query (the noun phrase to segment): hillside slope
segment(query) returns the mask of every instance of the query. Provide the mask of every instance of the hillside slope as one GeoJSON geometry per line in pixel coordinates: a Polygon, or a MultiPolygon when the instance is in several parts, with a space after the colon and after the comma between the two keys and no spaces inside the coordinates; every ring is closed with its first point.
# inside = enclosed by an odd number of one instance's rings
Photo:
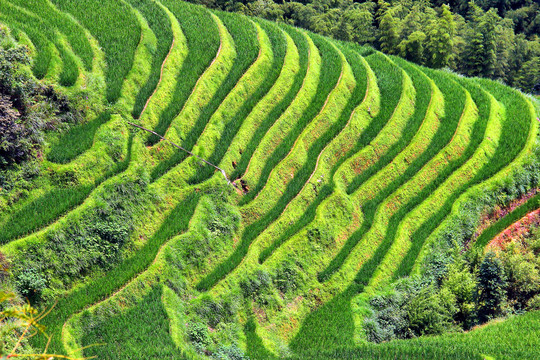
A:
{"type": "MultiPolygon", "coordinates": [[[[362,303],[397,278],[423,272],[434,253],[453,241],[462,245],[471,237],[481,213],[499,200],[501,192],[518,198],[538,181],[528,166],[537,156],[539,123],[532,99],[508,87],[487,80],[462,78],[447,72],[424,68],[355,44],[338,42],[296,28],[228,13],[215,12],[177,0],[1,0],[0,21],[11,29],[14,37],[31,48],[34,75],[74,96],[94,99],[85,122],[58,136],[51,135],[36,185],[0,215],[0,251],[12,258],[14,275],[30,272],[44,278],[43,300],[59,299],[46,321],[55,352],[75,350],[92,343],[107,343],[84,350],[84,356],[98,355],[101,359],[232,358],[246,354],[253,359],[281,357],[306,358],[396,358],[438,358],[445,356],[476,359],[481,354],[509,358],[533,358],[537,337],[513,339],[515,347],[483,340],[494,337],[491,327],[473,333],[393,343],[380,347],[365,342],[362,303]],[[129,125],[128,121],[153,131],[224,170],[231,185],[218,170],[155,136],[129,125]]],[[[497,325],[502,335],[508,328],[538,335],[538,312],[497,325]]]]}

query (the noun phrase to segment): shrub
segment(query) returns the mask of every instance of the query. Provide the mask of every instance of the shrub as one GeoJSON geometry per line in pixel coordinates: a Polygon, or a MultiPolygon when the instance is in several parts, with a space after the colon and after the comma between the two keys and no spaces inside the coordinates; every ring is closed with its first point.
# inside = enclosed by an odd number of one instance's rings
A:
{"type": "Polygon", "coordinates": [[[201,350],[210,344],[210,339],[207,326],[202,323],[199,322],[195,323],[190,323],[188,329],[188,336],[189,340],[193,343],[195,347],[201,350]]]}
{"type": "Polygon", "coordinates": [[[234,345],[226,346],[222,346],[214,353],[212,357],[216,359],[223,360],[249,360],[249,359],[237,345],[233,344],[234,345]]]}
{"type": "Polygon", "coordinates": [[[15,283],[17,289],[22,296],[27,297],[31,301],[35,301],[40,299],[42,292],[45,288],[47,284],[47,281],[41,273],[32,268],[28,268],[19,273],[16,278],[15,283]]]}

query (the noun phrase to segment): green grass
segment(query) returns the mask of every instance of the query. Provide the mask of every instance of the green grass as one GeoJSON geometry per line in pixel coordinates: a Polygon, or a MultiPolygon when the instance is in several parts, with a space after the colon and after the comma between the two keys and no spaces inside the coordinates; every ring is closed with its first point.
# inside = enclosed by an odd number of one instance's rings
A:
{"type": "Polygon", "coordinates": [[[67,38],[71,47],[75,53],[82,61],[86,70],[91,71],[92,67],[94,54],[90,43],[87,38],[83,28],[67,15],[59,11],[47,0],[10,0],[10,2],[19,6],[24,7],[40,17],[52,26],[62,32],[67,38]]]}
{"type": "Polygon", "coordinates": [[[344,348],[333,350],[312,351],[308,350],[304,355],[288,359],[319,359],[323,360],[336,359],[454,359],[468,359],[472,360],[491,359],[536,359],[540,339],[537,335],[540,330],[540,312],[536,311],[520,316],[515,316],[503,322],[490,324],[480,329],[465,333],[459,333],[428,337],[424,337],[408,340],[399,340],[377,345],[371,344],[353,345],[349,348],[344,348]]]}
{"type": "MultiPolygon", "coordinates": [[[[397,231],[397,220],[407,214],[408,207],[404,206],[387,221],[390,225],[385,237],[368,260],[363,263],[358,273],[354,276],[354,280],[346,289],[320,308],[308,315],[301,327],[299,332],[291,343],[291,348],[298,352],[311,347],[322,349],[330,347],[352,346],[354,328],[351,305],[351,299],[357,294],[361,292],[368,283],[392,243],[394,227],[397,231]]],[[[411,178],[436,154],[450,141],[456,129],[465,105],[464,90],[447,75],[433,71],[430,75],[445,96],[445,106],[448,110],[432,142],[426,151],[410,164],[406,172],[373,198],[362,206],[364,214],[364,221],[362,225],[346,242],[339,252],[323,271],[318,274],[318,279],[325,282],[341,267],[352,250],[371,228],[379,205],[402,184],[411,178]]],[[[411,200],[408,205],[415,205],[411,200]]],[[[418,195],[415,199],[422,199],[418,195]]]]}
{"type": "MultiPolygon", "coordinates": [[[[301,188],[311,173],[308,167],[304,167],[288,186],[284,196],[280,198],[277,204],[261,219],[247,227],[243,233],[241,242],[230,257],[215,268],[215,270],[202,280],[196,287],[201,291],[211,288],[215,283],[224,277],[237,266],[245,255],[252,241],[271,223],[279,216],[288,203],[301,188]]],[[[298,122],[291,134],[283,141],[283,145],[278,148],[265,166],[266,171],[263,170],[263,176],[268,176],[273,167],[285,156],[292,146],[296,138],[322,107],[327,97],[335,86],[339,77],[340,71],[336,61],[339,57],[336,50],[332,48],[330,44],[318,36],[314,36],[314,42],[321,48],[326,50],[323,54],[323,68],[329,70],[321,73],[321,79],[315,100],[298,122]],[[270,169],[270,162],[274,164],[270,169]]],[[[309,164],[314,166],[316,156],[330,137],[328,132],[310,149],[313,161],[309,164]]],[[[245,203],[255,195],[247,195],[243,199],[245,203]]],[[[250,194],[257,192],[257,188],[249,193],[250,194]]],[[[259,191],[264,184],[260,182],[259,191]]]]}
{"type": "MultiPolygon", "coordinates": [[[[450,212],[453,204],[458,197],[468,189],[474,185],[491,177],[513,161],[526,144],[528,134],[530,125],[530,118],[518,109],[523,109],[525,105],[517,93],[513,93],[500,85],[490,86],[486,83],[483,88],[492,92],[500,102],[506,106],[506,118],[503,124],[502,135],[497,149],[490,162],[484,165],[475,176],[474,178],[452,193],[452,195],[445,203],[438,213],[434,215],[425,222],[420,229],[412,235],[415,240],[414,245],[403,259],[396,276],[402,276],[408,274],[411,270],[423,244],[426,239],[432,232],[435,228],[450,212]]],[[[481,91],[473,86],[467,86],[472,93],[478,93],[481,91]]],[[[487,102],[478,102],[483,105],[487,102]]]]}
{"type": "MultiPolygon", "coordinates": [[[[259,50],[256,30],[253,24],[246,18],[224,13],[219,13],[218,15],[232,36],[237,54],[231,70],[212,97],[199,114],[194,126],[190,129],[188,134],[182,140],[182,146],[190,151],[194,147],[209,121],[249,67],[256,60],[259,50]]],[[[163,161],[153,170],[152,177],[155,180],[186,158],[187,154],[183,151],[177,150],[172,157],[163,161]]],[[[195,184],[198,178],[205,178],[213,172],[208,169],[201,170],[200,175],[190,181],[195,184]],[[201,171],[205,171],[204,176],[201,171]]],[[[222,141],[228,145],[226,134],[221,136],[222,141]]],[[[234,117],[233,121],[241,122],[242,116],[234,117]]]]}
{"type": "MultiPolygon", "coordinates": [[[[172,99],[162,112],[157,125],[153,130],[163,136],[174,119],[179,114],[190,95],[198,79],[213,60],[217,52],[220,45],[220,41],[217,26],[207,10],[201,7],[177,1],[166,0],[161,2],[177,17],[188,44],[189,51],[185,60],[178,74],[178,81],[173,91],[172,99]],[[206,31],[202,37],[199,29],[204,26],[206,31]]],[[[170,167],[166,166],[163,170],[153,170],[152,179],[156,179],[170,167]]],[[[158,142],[159,138],[153,136],[149,138],[149,144],[154,144],[158,142]]]]}
{"type": "MultiPolygon", "coordinates": [[[[247,143],[243,145],[242,152],[236,168],[232,173],[230,177],[236,179],[245,172],[251,158],[257,147],[260,143],[264,136],[275,122],[286,110],[300,90],[307,72],[308,62],[308,45],[306,40],[302,34],[297,30],[291,27],[281,26],[294,41],[299,53],[299,60],[300,68],[294,79],[294,81],[290,88],[283,98],[271,109],[254,131],[252,137],[247,143]]],[[[276,55],[279,54],[280,48],[275,48],[276,55]]]]}
{"type": "Polygon", "coordinates": [[[324,39],[316,35],[311,35],[313,41],[319,49],[322,59],[322,70],[316,92],[316,96],[302,115],[302,117],[296,121],[293,128],[280,143],[270,156],[267,162],[265,163],[257,184],[251,188],[248,194],[241,199],[240,206],[244,205],[253,200],[265,185],[272,171],[277,165],[290,151],[296,140],[305,128],[321,110],[327,98],[339,79],[341,68],[339,57],[336,50],[324,39]]]}
{"type": "MultiPolygon", "coordinates": [[[[62,67],[57,79],[60,85],[67,86],[74,85],[79,75],[79,70],[77,62],[72,52],[69,52],[59,40],[58,36],[48,24],[40,18],[9,3],[4,2],[0,4],[0,12],[4,14],[7,18],[9,23],[14,23],[16,27],[19,27],[27,33],[36,47],[39,55],[39,50],[49,46],[55,46],[62,62],[62,67]],[[51,45],[46,45],[47,41],[51,45]]],[[[51,67],[51,59],[49,51],[45,51],[45,56],[36,58],[33,67],[33,72],[37,78],[44,78],[51,67]]]]}
{"type": "Polygon", "coordinates": [[[94,186],[82,185],[77,186],[65,188],[59,187],[52,189],[48,192],[30,202],[18,210],[8,216],[0,228],[0,244],[4,244],[10,241],[28,234],[50,223],[83,201],[89,195],[94,186]]]}
{"type": "Polygon", "coordinates": [[[94,141],[95,135],[100,126],[104,124],[110,120],[110,113],[104,112],[92,120],[72,127],[65,133],[63,134],[54,142],[46,156],[49,161],[60,164],[65,164],[71,161],[83,153],[91,148],[94,141]]]}
{"type": "Polygon", "coordinates": [[[104,52],[107,65],[106,74],[107,94],[106,98],[109,103],[115,103],[120,96],[123,82],[132,66],[136,49],[140,39],[141,30],[136,17],[129,6],[125,3],[118,0],[112,0],[100,2],[89,0],[65,1],[51,0],[60,10],[71,14],[97,39],[104,52]]]}
{"type": "MultiPolygon", "coordinates": [[[[331,194],[333,189],[333,176],[341,164],[346,160],[346,156],[337,157],[331,161],[332,165],[329,174],[325,174],[325,178],[327,177],[332,180],[331,184],[325,184],[322,188],[318,190],[316,197],[308,206],[302,209],[303,213],[299,219],[291,225],[282,230],[279,236],[268,246],[261,251],[258,261],[262,264],[277,249],[286,241],[297,233],[308,224],[312,222],[315,217],[316,211],[319,205],[331,194]]],[[[340,117],[337,123],[342,123],[349,120],[356,108],[363,101],[366,95],[367,87],[367,70],[362,64],[358,54],[346,46],[340,47],[352,69],[357,84],[352,95],[340,117]]],[[[342,151],[348,147],[352,147],[356,144],[351,144],[347,143],[348,139],[344,139],[345,144],[339,144],[342,151]]],[[[376,92],[374,88],[369,91],[376,92]]]]}
{"type": "MultiPolygon", "coordinates": [[[[58,249],[53,233],[74,226],[90,212],[99,213],[108,189],[127,178],[151,180],[144,193],[145,207],[126,202],[139,212],[118,260],[104,271],[90,266],[84,278],[59,278],[70,265],[50,261],[43,267],[49,282],[44,298],[60,295],[57,305],[43,321],[52,337],[50,352],[60,352],[99,341],[107,344],[86,350],[83,355],[111,359],[192,358],[197,350],[186,334],[189,321],[202,321],[196,310],[208,298],[216,299],[215,313],[221,312],[219,300],[232,300],[235,319],[212,326],[210,351],[222,345],[238,345],[251,359],[282,358],[314,359],[407,358],[535,358],[539,313],[532,313],[464,334],[453,334],[373,345],[361,342],[359,303],[387,282],[408,275],[422,263],[440,229],[462,231],[457,205],[484,190],[492,200],[513,198],[528,190],[527,185],[506,189],[516,182],[535,185],[526,168],[538,129],[527,97],[495,82],[461,78],[447,72],[426,69],[358,45],[335,41],[281,24],[207,9],[178,0],[122,0],[11,0],[0,3],[0,20],[16,30],[35,52],[31,71],[38,77],[59,85],[70,95],[92,96],[87,107],[89,120],[49,137],[39,175],[23,191],[19,201],[1,194],[0,251],[19,262],[36,248],[58,249]],[[248,181],[248,194],[227,192],[221,175],[144,132],[131,132],[124,121],[132,118],[223,168],[231,179],[248,181]],[[274,276],[286,268],[291,261],[294,286],[283,290],[274,276]],[[246,279],[253,280],[254,294],[245,294],[246,279]],[[155,91],[147,111],[141,111],[155,91]],[[267,294],[262,288],[270,276],[267,294]]],[[[481,247],[511,223],[540,206],[539,194],[484,231],[474,246],[481,247]]],[[[67,259],[74,264],[91,255],[73,256],[51,250],[51,259],[67,259]]],[[[32,344],[42,349],[45,340],[34,338],[32,344]]]]}
{"type": "MultiPolygon", "coordinates": [[[[85,344],[104,344],[85,350],[85,356],[97,356],[102,359],[184,359],[180,351],[171,339],[169,319],[161,301],[162,291],[161,286],[158,285],[136,305],[123,312],[95,320],[90,323],[82,325],[85,330],[82,340],[85,344]],[[122,328],[126,331],[117,331],[122,328]]],[[[82,320],[84,324],[85,316],[83,312],[82,320]]]]}
{"type": "MultiPolygon", "coordinates": [[[[269,37],[271,42],[271,49],[274,53],[274,59],[267,74],[252,74],[259,76],[264,76],[264,79],[258,87],[257,90],[248,96],[244,96],[242,105],[235,113],[226,125],[217,147],[211,154],[208,159],[211,163],[218,164],[221,160],[229,148],[230,144],[246,118],[261,99],[261,98],[267,94],[279,75],[283,66],[286,49],[286,43],[284,42],[283,35],[279,29],[261,20],[259,23],[269,37]]],[[[197,172],[196,176],[189,180],[190,183],[199,183],[209,178],[214,172],[214,168],[206,166],[197,172]]],[[[230,30],[233,28],[233,24],[237,23],[235,15],[224,13],[220,13],[223,17],[224,22],[230,30]]],[[[238,49],[239,54],[244,52],[240,49],[238,49]]],[[[245,41],[240,40],[241,44],[245,43],[245,41]]],[[[234,39],[234,32],[232,31],[234,39]]]]}
{"type": "MultiPolygon", "coordinates": [[[[43,322],[51,334],[57,334],[51,341],[51,350],[62,351],[62,345],[60,337],[60,331],[65,321],[73,314],[82,310],[88,305],[92,304],[109,296],[118,288],[146,269],[155,258],[162,244],[172,237],[186,230],[200,197],[197,193],[191,193],[184,198],[167,217],[153,236],[132,256],[126,259],[107,273],[106,278],[100,277],[94,279],[83,286],[75,289],[66,296],[60,299],[54,308],[54,310],[43,322]]],[[[36,338],[36,345],[40,343],[43,339],[36,338]]]]}
{"type": "Polygon", "coordinates": [[[148,98],[151,96],[158,84],[160,77],[162,65],[170,49],[173,39],[170,20],[165,11],[155,2],[151,0],[129,0],[128,2],[135,8],[140,11],[148,23],[150,28],[155,35],[157,40],[157,46],[153,55],[151,67],[151,72],[148,79],[144,85],[140,88],[136,98],[134,107],[132,111],[132,115],[135,119],[139,118],[148,98]]]}
{"type": "Polygon", "coordinates": [[[54,187],[42,195],[29,201],[6,218],[0,226],[0,244],[4,244],[8,242],[29,234],[54,222],[61,216],[83,203],[95,188],[112,176],[126,170],[131,162],[132,138],[130,135],[127,145],[127,154],[123,160],[118,162],[89,184],[81,184],[64,187],[60,186],[54,187]]]}

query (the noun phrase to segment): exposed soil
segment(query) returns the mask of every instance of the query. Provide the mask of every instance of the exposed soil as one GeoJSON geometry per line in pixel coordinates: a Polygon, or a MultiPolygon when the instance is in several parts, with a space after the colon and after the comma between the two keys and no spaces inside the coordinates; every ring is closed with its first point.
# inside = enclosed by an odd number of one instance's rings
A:
{"type": "Polygon", "coordinates": [[[488,248],[493,248],[504,249],[506,245],[507,245],[516,239],[524,237],[528,237],[532,228],[540,225],[540,209],[538,209],[529,213],[522,218],[511,225],[493,239],[492,239],[488,245],[488,248]]]}
{"type": "Polygon", "coordinates": [[[501,207],[497,206],[491,213],[487,213],[482,216],[480,223],[475,233],[469,242],[470,243],[474,243],[479,236],[483,233],[483,231],[499,220],[507,215],[517,208],[525,203],[531,198],[540,192],[540,188],[535,188],[530,191],[522,197],[513,201],[506,207],[501,207]]]}

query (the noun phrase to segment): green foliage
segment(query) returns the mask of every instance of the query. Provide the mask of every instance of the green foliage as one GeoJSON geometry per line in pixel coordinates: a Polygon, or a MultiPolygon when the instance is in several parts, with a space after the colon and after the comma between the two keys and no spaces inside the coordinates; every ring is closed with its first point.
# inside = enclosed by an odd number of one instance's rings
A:
{"type": "Polygon", "coordinates": [[[456,310],[455,305],[455,299],[452,294],[444,290],[437,292],[434,286],[414,278],[408,278],[397,283],[390,294],[377,296],[371,299],[370,303],[373,313],[366,318],[364,325],[368,340],[376,342],[382,342],[397,339],[403,339],[425,335],[432,335],[441,334],[451,328],[454,314],[456,310]]]}

